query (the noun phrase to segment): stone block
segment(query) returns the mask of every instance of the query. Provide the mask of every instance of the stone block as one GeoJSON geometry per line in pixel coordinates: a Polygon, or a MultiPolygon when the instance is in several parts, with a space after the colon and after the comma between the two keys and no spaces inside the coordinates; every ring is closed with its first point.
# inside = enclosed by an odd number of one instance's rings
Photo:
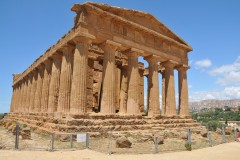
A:
{"type": "Polygon", "coordinates": [[[132,146],[132,142],[127,138],[124,136],[121,137],[116,140],[116,147],[119,148],[130,148],[132,146]]]}
{"type": "Polygon", "coordinates": [[[208,133],[207,130],[202,130],[200,134],[201,134],[202,137],[207,137],[208,133]]]}
{"type": "Polygon", "coordinates": [[[31,129],[29,128],[23,128],[20,133],[20,134],[22,138],[22,140],[31,140],[31,129]]]}

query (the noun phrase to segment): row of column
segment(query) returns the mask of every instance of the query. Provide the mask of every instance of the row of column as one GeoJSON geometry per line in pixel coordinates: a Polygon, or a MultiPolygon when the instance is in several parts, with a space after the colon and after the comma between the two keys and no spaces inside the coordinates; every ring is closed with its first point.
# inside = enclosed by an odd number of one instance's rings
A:
{"type": "Polygon", "coordinates": [[[61,49],[62,54],[56,53],[42,64],[35,69],[23,79],[15,85],[13,87],[13,93],[11,107],[11,112],[24,112],[37,113],[41,112],[46,113],[60,112],[67,113],[85,113],[86,99],[86,83],[87,77],[88,47],[91,41],[85,38],[81,38],[81,40],[76,43],[76,47],[70,46],[66,46],[61,49]]]}
{"type": "MultiPolygon", "coordinates": [[[[61,49],[61,54],[57,53],[40,65],[13,87],[13,92],[11,108],[11,112],[46,112],[50,113],[57,112],[81,114],[86,112],[87,88],[87,82],[88,50],[91,40],[87,38],[82,38],[76,42],[76,46],[66,46],[61,49]]],[[[122,114],[131,114],[136,115],[141,114],[139,106],[139,89],[138,52],[135,50],[130,50],[126,53],[128,56],[128,65],[126,69],[122,69],[122,80],[121,84],[122,90],[126,90],[126,92],[120,92],[120,107],[119,112],[122,114]],[[125,83],[128,85],[123,85],[125,83]]],[[[121,45],[111,41],[107,41],[103,44],[99,46],[104,50],[102,89],[100,108],[100,112],[104,114],[115,114],[116,111],[115,104],[116,85],[115,80],[115,53],[121,45]]],[[[166,68],[163,74],[163,83],[165,84],[163,90],[163,102],[162,115],[176,115],[176,109],[174,79],[174,69],[176,65],[170,61],[168,61],[161,64],[166,68]]],[[[149,115],[160,115],[159,98],[158,62],[156,57],[152,56],[145,59],[149,62],[148,89],[148,111],[149,115]]],[[[188,115],[188,100],[187,75],[186,73],[187,67],[179,66],[177,68],[179,72],[179,93],[180,115],[188,115]]]]}
{"type": "MultiPolygon", "coordinates": [[[[161,64],[165,69],[161,72],[162,76],[162,109],[161,114],[163,115],[167,115],[171,116],[177,114],[176,109],[175,89],[174,80],[174,69],[176,68],[178,71],[178,75],[179,97],[179,115],[186,116],[190,115],[189,114],[188,99],[188,90],[187,75],[187,71],[190,67],[184,65],[178,66],[177,64],[170,61],[169,61],[161,63],[161,64]]],[[[148,85],[148,115],[156,115],[160,114],[159,92],[158,60],[153,56],[145,58],[148,62],[149,64],[148,85]]]]}

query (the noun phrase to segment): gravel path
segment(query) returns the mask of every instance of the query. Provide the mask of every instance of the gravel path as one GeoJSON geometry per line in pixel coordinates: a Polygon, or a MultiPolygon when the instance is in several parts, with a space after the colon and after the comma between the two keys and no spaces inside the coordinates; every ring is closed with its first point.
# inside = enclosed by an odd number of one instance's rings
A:
{"type": "Polygon", "coordinates": [[[221,160],[236,160],[240,159],[240,142],[233,142],[229,143],[207,148],[196,150],[190,152],[188,151],[159,154],[153,155],[155,154],[147,154],[129,155],[125,154],[117,155],[108,155],[101,153],[89,150],[69,151],[58,151],[54,152],[40,151],[24,151],[4,150],[0,150],[0,160],[37,160],[53,160],[51,159],[58,160],[71,160],[75,159],[80,160],[101,160],[105,159],[110,160],[123,160],[127,159],[136,160],[160,160],[158,159],[165,160],[221,160]]]}

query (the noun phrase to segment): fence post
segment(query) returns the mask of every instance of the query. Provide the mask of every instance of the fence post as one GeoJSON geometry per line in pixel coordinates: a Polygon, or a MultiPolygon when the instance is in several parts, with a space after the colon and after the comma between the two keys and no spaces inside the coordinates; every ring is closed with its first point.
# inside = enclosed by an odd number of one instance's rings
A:
{"type": "Polygon", "coordinates": [[[188,144],[191,144],[191,133],[190,128],[187,129],[188,139],[188,144]]]}
{"type": "Polygon", "coordinates": [[[210,147],[212,147],[212,139],[211,134],[212,133],[208,132],[208,138],[210,147]]]}
{"type": "Polygon", "coordinates": [[[52,133],[51,136],[51,140],[50,151],[53,151],[54,149],[54,133],[52,133]]]}
{"type": "Polygon", "coordinates": [[[89,148],[90,138],[90,137],[89,133],[86,133],[86,148],[89,148]]]}
{"type": "Polygon", "coordinates": [[[226,138],[224,126],[222,126],[222,131],[223,141],[221,142],[226,143],[226,138]]]}
{"type": "Polygon", "coordinates": [[[158,152],[158,137],[154,137],[154,154],[157,154],[158,152]]]}
{"type": "Polygon", "coordinates": [[[73,136],[74,135],[70,134],[70,148],[73,148],[73,136]]]}
{"type": "Polygon", "coordinates": [[[110,131],[109,135],[109,139],[108,148],[108,154],[111,155],[112,153],[112,147],[111,149],[112,145],[112,136],[111,135],[112,133],[110,131]]]}
{"type": "Polygon", "coordinates": [[[16,150],[19,149],[19,123],[16,123],[16,127],[15,140],[15,148],[16,150]]]}
{"type": "Polygon", "coordinates": [[[234,140],[237,141],[237,129],[235,127],[234,132],[234,140]]]}

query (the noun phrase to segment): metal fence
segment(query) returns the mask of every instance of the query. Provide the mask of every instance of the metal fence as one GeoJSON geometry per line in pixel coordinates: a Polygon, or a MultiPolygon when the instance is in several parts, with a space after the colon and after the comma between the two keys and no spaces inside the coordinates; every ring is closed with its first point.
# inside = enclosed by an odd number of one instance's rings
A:
{"type": "Polygon", "coordinates": [[[130,133],[126,132],[124,133],[118,133],[113,131],[107,132],[102,132],[97,134],[87,133],[76,133],[72,134],[66,133],[48,133],[40,132],[36,129],[31,129],[23,125],[17,123],[15,126],[7,128],[8,130],[0,126],[0,149],[9,149],[32,150],[46,150],[50,151],[63,150],[81,150],[86,148],[108,154],[143,154],[152,153],[154,154],[167,152],[188,150],[197,149],[215,146],[223,143],[227,143],[237,141],[237,131],[235,130],[230,133],[226,133],[224,128],[222,128],[221,132],[209,131],[207,132],[207,136],[203,137],[198,133],[193,132],[192,134],[190,129],[188,129],[183,133],[179,132],[171,132],[171,138],[168,138],[169,134],[165,130],[144,133],[138,131],[134,131],[130,133]],[[130,145],[124,142],[120,144],[123,147],[119,147],[117,144],[120,137],[124,137],[132,144],[130,145]]]}

